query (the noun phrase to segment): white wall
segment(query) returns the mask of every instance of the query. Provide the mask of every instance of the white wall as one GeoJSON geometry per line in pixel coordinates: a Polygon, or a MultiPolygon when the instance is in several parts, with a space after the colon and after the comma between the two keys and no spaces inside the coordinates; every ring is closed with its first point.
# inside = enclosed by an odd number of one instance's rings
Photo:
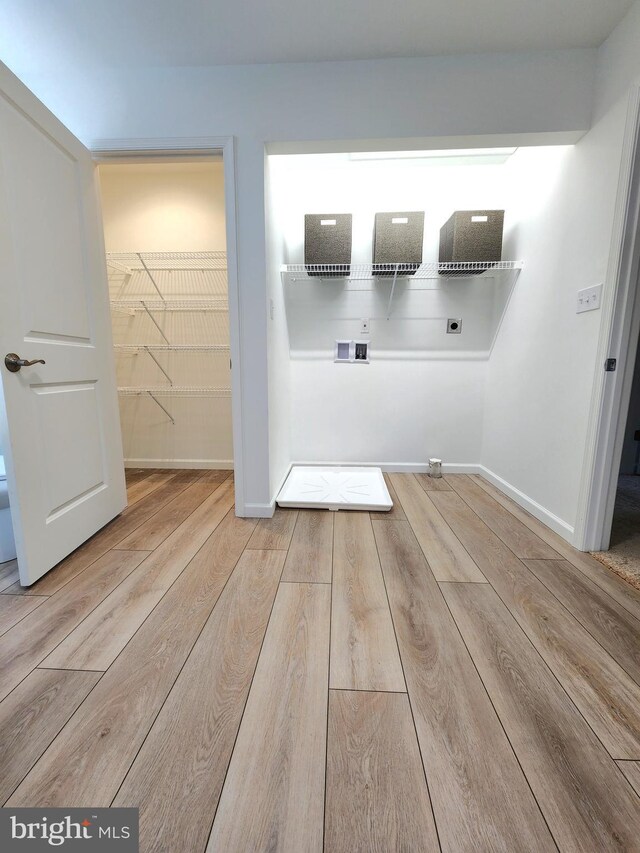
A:
{"type": "Polygon", "coordinates": [[[640,73],[640,4],[636,4],[599,52],[596,92],[592,129],[569,154],[554,193],[556,200],[547,213],[531,221],[527,246],[522,248],[545,273],[541,288],[534,290],[521,289],[510,306],[489,368],[482,462],[487,469],[527,497],[534,512],[541,508],[543,517],[553,522],[570,538],[576,523],[590,408],[596,371],[604,369],[595,363],[601,319],[600,311],[575,315],[576,292],[581,288],[605,281],[618,184],[629,88],[640,73]],[[549,234],[562,234],[562,251],[549,257],[545,248],[549,234]]]}
{"type": "Polygon", "coordinates": [[[269,495],[277,494],[288,471],[291,461],[291,433],[293,426],[291,403],[291,378],[289,360],[289,340],[283,289],[279,269],[283,261],[285,243],[282,218],[279,214],[278,195],[274,182],[272,163],[273,158],[265,158],[266,170],[265,177],[266,209],[267,261],[268,332],[269,438],[269,495]]]}
{"type": "MultiPolygon", "coordinates": [[[[112,252],[187,252],[224,250],[226,242],[222,161],[146,164],[106,164],[99,167],[106,250],[112,252]]],[[[149,397],[120,396],[120,413],[125,461],[128,466],[171,467],[233,467],[231,404],[230,397],[176,396],[158,398],[175,419],[175,425],[149,397]]],[[[224,388],[230,386],[229,351],[198,352],[158,351],[153,352],[176,386],[224,388]]],[[[171,344],[212,345],[229,346],[228,313],[219,312],[165,312],[154,315],[171,344]]],[[[166,271],[153,272],[161,290],[167,298],[204,297],[215,290],[215,298],[227,298],[226,272],[166,271]]],[[[165,387],[169,381],[147,353],[116,350],[117,386],[134,387],[165,387]]],[[[145,312],[112,312],[114,343],[127,345],[166,343],[145,312]]],[[[143,270],[127,279],[109,267],[111,298],[158,299],[152,284],[143,270]]]]}
{"type": "Polygon", "coordinates": [[[24,67],[15,71],[86,144],[98,146],[103,138],[197,137],[232,134],[237,137],[238,268],[240,287],[242,374],[244,414],[244,488],[249,512],[264,511],[271,501],[276,475],[270,477],[269,438],[277,432],[274,419],[283,419],[269,403],[267,321],[268,308],[265,230],[264,143],[297,140],[339,140],[353,151],[352,141],[467,135],[581,132],[589,128],[595,54],[591,49],[539,53],[444,57],[426,59],[220,67],[141,68],[121,70],[85,68],[81,73],[67,73],[58,66],[40,74],[24,67]]]}
{"type": "Polygon", "coordinates": [[[149,164],[102,164],[99,169],[106,251],[118,252],[137,251],[214,251],[226,249],[223,163],[214,160],[207,162],[185,162],[149,164]]]}

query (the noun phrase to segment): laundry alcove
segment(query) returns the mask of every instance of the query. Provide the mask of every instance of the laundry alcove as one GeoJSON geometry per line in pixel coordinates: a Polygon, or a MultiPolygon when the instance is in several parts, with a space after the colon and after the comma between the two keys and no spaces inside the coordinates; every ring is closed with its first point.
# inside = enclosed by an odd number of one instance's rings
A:
{"type": "Polygon", "coordinates": [[[288,417],[288,462],[303,465],[375,465],[390,470],[427,470],[429,456],[442,457],[445,471],[476,470],[481,459],[486,402],[485,390],[496,343],[504,335],[511,313],[527,310],[537,288],[545,287],[545,267],[561,250],[561,234],[550,228],[549,212],[557,201],[555,190],[569,146],[325,154],[281,154],[269,156],[268,228],[271,299],[272,373],[289,393],[279,392],[280,409],[273,419],[288,417]],[[440,229],[455,210],[505,210],[502,262],[476,274],[471,263],[469,274],[446,275],[439,264],[440,229]],[[372,263],[374,220],[379,211],[424,211],[423,263],[410,275],[376,275],[372,263]],[[347,276],[309,274],[304,262],[304,215],[352,213],[352,257],[347,276]],[[339,364],[334,361],[337,340],[367,340],[370,357],[367,364],[339,364]]]}

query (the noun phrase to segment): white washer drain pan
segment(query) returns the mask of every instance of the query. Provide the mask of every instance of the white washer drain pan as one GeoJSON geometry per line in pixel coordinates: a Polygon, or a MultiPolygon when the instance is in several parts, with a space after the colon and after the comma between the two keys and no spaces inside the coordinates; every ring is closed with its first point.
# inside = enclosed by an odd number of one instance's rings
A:
{"type": "Polygon", "coordinates": [[[283,507],[313,508],[363,510],[390,510],[393,504],[380,467],[347,467],[293,466],[277,498],[277,503],[283,507]]]}

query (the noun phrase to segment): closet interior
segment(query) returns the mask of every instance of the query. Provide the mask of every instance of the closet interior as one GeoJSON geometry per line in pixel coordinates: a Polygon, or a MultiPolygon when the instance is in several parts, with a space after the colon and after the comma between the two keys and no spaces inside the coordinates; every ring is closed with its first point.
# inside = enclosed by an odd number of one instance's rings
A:
{"type": "Polygon", "coordinates": [[[106,254],[125,467],[163,468],[229,468],[233,466],[227,272],[222,161],[213,159],[201,162],[109,163],[99,166],[106,254]]]}

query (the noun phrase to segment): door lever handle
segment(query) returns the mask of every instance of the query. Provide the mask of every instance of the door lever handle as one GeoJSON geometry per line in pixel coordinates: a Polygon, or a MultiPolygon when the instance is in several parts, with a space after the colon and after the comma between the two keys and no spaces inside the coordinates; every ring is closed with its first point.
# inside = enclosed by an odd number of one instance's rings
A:
{"type": "Polygon", "coordinates": [[[6,368],[11,372],[18,372],[23,367],[31,366],[38,363],[45,364],[46,362],[42,359],[26,360],[21,358],[15,353],[10,353],[6,355],[4,360],[6,368]]]}

